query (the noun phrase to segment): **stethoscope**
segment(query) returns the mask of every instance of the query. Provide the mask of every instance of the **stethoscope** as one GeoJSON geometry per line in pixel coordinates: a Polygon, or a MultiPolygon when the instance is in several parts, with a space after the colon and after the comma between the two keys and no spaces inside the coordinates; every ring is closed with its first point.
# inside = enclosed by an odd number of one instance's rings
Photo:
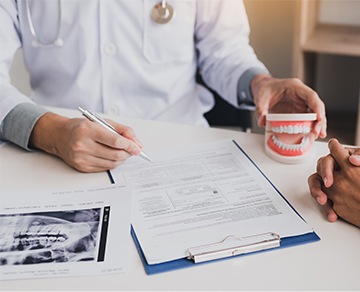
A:
{"type": "Polygon", "coordinates": [[[58,27],[56,38],[54,40],[46,42],[42,40],[37,36],[33,23],[30,8],[30,0],[26,0],[26,12],[30,30],[31,34],[33,37],[32,46],[35,47],[40,47],[38,46],[47,47],[51,47],[55,46],[60,47],[63,45],[63,41],[60,37],[62,18],[61,20],[62,15],[61,2],[62,1],[58,0],[58,23],[57,27],[58,27]]]}
{"type": "Polygon", "coordinates": [[[168,4],[166,0],[160,0],[162,1],[158,3],[152,8],[151,12],[151,16],[154,21],[160,24],[164,24],[169,22],[173,17],[174,13],[173,7],[169,4],[168,4]]]}
{"type": "MultiPolygon", "coordinates": [[[[40,47],[38,46],[46,47],[60,47],[64,44],[63,40],[60,36],[61,32],[62,20],[62,13],[61,0],[58,0],[58,28],[56,36],[53,40],[46,42],[42,40],[38,37],[33,24],[32,17],[30,9],[30,0],[25,0],[26,4],[26,12],[30,30],[32,37],[33,35],[32,47],[40,47]]],[[[172,19],[174,14],[174,10],[172,6],[165,0],[161,0],[161,2],[157,3],[152,9],[150,15],[153,20],[157,23],[162,24],[166,24],[172,19]]]]}

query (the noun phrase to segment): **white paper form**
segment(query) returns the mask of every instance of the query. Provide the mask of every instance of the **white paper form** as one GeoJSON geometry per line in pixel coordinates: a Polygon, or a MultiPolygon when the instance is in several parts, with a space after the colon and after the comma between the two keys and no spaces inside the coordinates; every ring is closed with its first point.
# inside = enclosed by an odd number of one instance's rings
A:
{"type": "Polygon", "coordinates": [[[154,163],[150,164],[136,159],[131,159],[122,166],[112,171],[115,181],[121,183],[131,183],[134,191],[132,224],[149,265],[187,257],[189,248],[219,242],[229,235],[234,235],[240,237],[252,236],[269,232],[273,232],[283,237],[309,233],[313,230],[300,218],[250,160],[238,147],[233,141],[227,140],[197,145],[187,149],[157,153],[151,153],[154,163]]]}
{"type": "Polygon", "coordinates": [[[0,215],[0,280],[7,280],[12,279],[100,275],[114,273],[127,273],[129,263],[130,223],[132,198],[129,188],[123,185],[111,185],[102,187],[80,190],[9,193],[1,192],[0,215]]]}

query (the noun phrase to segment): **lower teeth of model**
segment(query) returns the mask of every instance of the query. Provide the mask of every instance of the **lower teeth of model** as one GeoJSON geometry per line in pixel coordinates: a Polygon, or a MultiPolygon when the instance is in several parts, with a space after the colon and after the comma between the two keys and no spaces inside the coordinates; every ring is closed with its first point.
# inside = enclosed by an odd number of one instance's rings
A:
{"type": "Polygon", "coordinates": [[[276,136],[272,136],[272,139],[275,145],[280,148],[284,150],[294,151],[303,149],[308,144],[308,140],[307,137],[304,137],[301,142],[300,144],[286,144],[280,141],[276,136]]]}

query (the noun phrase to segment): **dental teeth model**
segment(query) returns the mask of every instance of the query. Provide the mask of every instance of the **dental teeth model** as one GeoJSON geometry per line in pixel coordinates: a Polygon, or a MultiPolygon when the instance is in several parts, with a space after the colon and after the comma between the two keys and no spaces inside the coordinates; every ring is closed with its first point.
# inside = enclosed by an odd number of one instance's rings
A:
{"type": "Polygon", "coordinates": [[[293,114],[267,114],[266,119],[265,150],[268,156],[277,161],[290,164],[300,163],[307,159],[310,156],[313,142],[313,139],[309,137],[313,124],[316,119],[316,113],[305,113],[297,114],[293,114]]]}

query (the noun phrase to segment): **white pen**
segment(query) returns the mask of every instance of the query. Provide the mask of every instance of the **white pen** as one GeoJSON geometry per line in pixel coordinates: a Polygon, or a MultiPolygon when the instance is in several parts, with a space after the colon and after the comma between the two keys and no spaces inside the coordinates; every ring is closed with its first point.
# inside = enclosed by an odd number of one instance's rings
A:
{"type": "MultiPolygon", "coordinates": [[[[102,126],[108,130],[114,133],[119,135],[119,134],[112,125],[94,113],[91,112],[80,107],[78,107],[79,110],[82,114],[84,116],[91,121],[96,123],[102,126]]],[[[143,151],[141,149],[140,152],[139,156],[146,160],[150,162],[152,162],[151,158],[143,151]]]]}

